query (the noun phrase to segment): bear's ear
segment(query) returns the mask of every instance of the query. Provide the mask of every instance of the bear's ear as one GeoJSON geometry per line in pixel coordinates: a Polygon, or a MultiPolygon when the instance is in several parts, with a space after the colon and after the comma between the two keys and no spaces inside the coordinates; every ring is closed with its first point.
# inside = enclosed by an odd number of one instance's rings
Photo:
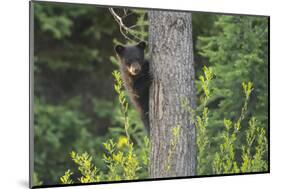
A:
{"type": "Polygon", "coordinates": [[[139,48],[144,50],[146,47],[146,43],[143,41],[142,41],[138,43],[137,46],[139,48]]]}
{"type": "Polygon", "coordinates": [[[119,55],[121,55],[124,51],[125,47],[121,45],[116,45],[115,48],[116,53],[119,55]]]}

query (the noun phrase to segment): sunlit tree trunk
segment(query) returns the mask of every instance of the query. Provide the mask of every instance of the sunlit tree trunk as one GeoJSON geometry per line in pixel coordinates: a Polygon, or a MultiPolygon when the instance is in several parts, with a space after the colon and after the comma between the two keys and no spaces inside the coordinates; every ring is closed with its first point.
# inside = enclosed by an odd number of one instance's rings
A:
{"type": "Polygon", "coordinates": [[[150,91],[149,113],[150,121],[150,138],[151,142],[150,165],[150,178],[185,176],[195,175],[196,154],[195,131],[195,127],[192,123],[189,116],[181,107],[181,100],[186,98],[194,109],[195,103],[194,78],[193,47],[192,44],[192,29],[191,14],[183,12],[163,11],[152,10],[148,12],[149,18],[149,44],[150,52],[151,70],[153,81],[150,91]]]}

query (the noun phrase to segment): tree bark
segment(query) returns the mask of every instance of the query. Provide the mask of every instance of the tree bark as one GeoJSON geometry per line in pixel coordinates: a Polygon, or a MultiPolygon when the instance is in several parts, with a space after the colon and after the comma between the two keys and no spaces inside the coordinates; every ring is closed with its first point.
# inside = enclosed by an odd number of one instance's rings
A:
{"type": "Polygon", "coordinates": [[[148,12],[149,20],[149,29],[150,65],[151,72],[153,79],[152,85],[150,89],[149,111],[150,123],[150,138],[151,142],[150,165],[150,178],[190,176],[195,175],[196,153],[195,128],[188,114],[181,107],[181,99],[186,98],[193,109],[195,105],[194,78],[193,47],[192,42],[192,22],[190,13],[169,11],[162,11],[154,10],[148,12]],[[176,127],[180,129],[178,135],[173,133],[176,127]]]}

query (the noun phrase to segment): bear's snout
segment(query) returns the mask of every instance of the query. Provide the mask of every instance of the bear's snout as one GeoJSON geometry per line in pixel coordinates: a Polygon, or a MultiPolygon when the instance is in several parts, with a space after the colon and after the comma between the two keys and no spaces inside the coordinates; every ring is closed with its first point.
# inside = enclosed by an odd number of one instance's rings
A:
{"type": "Polygon", "coordinates": [[[139,63],[133,63],[129,66],[128,71],[129,71],[131,75],[136,75],[140,73],[141,69],[141,67],[139,63]]]}

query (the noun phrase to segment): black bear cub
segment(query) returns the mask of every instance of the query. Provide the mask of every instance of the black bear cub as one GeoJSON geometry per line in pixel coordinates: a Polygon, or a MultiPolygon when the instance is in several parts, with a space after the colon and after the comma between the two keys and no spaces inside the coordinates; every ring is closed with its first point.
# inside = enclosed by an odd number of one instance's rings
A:
{"type": "Polygon", "coordinates": [[[130,46],[126,46],[118,45],[114,48],[119,58],[119,63],[121,75],[124,82],[125,87],[130,98],[137,111],[138,111],[145,127],[149,133],[149,112],[148,114],[149,106],[149,91],[151,80],[149,70],[149,62],[145,59],[144,54],[144,50],[146,47],[146,42],[139,42],[138,44],[130,46]]]}

